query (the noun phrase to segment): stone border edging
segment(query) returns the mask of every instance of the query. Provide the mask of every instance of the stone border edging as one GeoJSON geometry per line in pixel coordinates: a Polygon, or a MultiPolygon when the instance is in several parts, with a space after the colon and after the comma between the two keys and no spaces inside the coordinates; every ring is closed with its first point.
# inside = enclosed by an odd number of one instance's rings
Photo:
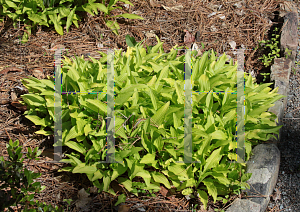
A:
{"type": "MultiPolygon", "coordinates": [[[[252,177],[247,181],[251,188],[244,190],[247,192],[248,198],[244,199],[237,198],[225,212],[265,212],[269,203],[271,194],[272,194],[277,182],[280,164],[280,152],[277,146],[281,138],[282,129],[279,130],[279,136],[275,135],[277,139],[270,139],[271,144],[258,144],[253,150],[253,154],[247,162],[247,173],[252,173],[252,177]]],[[[284,111],[287,104],[287,96],[289,92],[289,84],[290,72],[294,66],[298,43],[298,37],[297,33],[298,23],[298,14],[297,9],[292,3],[288,3],[280,6],[284,8],[285,12],[283,12],[284,20],[283,26],[281,32],[280,49],[284,51],[287,47],[291,52],[291,54],[285,53],[284,57],[274,59],[274,63],[271,68],[271,81],[275,81],[275,87],[278,87],[278,93],[285,96],[284,98],[275,102],[275,105],[268,110],[277,115],[276,125],[282,125],[282,120],[284,111]]]]}

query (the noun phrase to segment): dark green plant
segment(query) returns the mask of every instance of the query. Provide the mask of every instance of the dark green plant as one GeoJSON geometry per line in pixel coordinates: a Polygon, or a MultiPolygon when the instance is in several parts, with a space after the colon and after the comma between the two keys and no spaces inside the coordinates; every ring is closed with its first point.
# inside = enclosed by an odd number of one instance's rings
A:
{"type": "MultiPolygon", "coordinates": [[[[184,164],[184,105],[185,101],[184,90],[184,64],[185,55],[177,57],[178,51],[175,46],[169,53],[165,53],[162,47],[162,43],[157,36],[158,44],[147,50],[143,47],[141,42],[133,47],[128,47],[126,53],[116,49],[114,57],[115,99],[115,160],[124,163],[99,163],[106,158],[106,126],[107,107],[106,103],[108,56],[105,52],[100,52],[102,56],[99,60],[90,57],[91,61],[86,61],[83,57],[65,58],[62,70],[62,87],[64,91],[77,91],[89,93],[62,95],[62,121],[63,125],[62,144],[74,151],[61,161],[70,164],[61,171],[86,174],[89,179],[98,189],[115,195],[110,182],[115,181],[121,184],[130,192],[138,196],[138,190],[157,191],[162,185],[169,189],[173,186],[184,195],[198,196],[206,207],[209,194],[215,201],[228,194],[239,194],[241,189],[245,189],[250,186],[245,182],[251,177],[251,173],[245,173],[246,163],[229,163],[230,160],[236,160],[236,95],[228,93],[211,93],[221,91],[236,92],[237,73],[237,64],[233,64],[232,58],[228,65],[225,53],[217,59],[213,50],[206,52],[200,57],[196,58],[197,50],[191,53],[191,61],[193,69],[191,80],[193,91],[211,91],[207,93],[192,93],[192,115],[193,119],[192,136],[193,146],[192,159],[201,163],[184,164]],[[105,93],[96,94],[95,91],[101,91],[105,93]]],[[[246,73],[245,77],[245,156],[246,161],[250,159],[252,147],[262,141],[267,141],[276,134],[281,126],[275,124],[276,115],[266,111],[273,106],[274,102],[282,98],[277,92],[278,88],[273,90],[269,87],[272,83],[259,85],[252,82],[253,78],[246,73]]],[[[29,93],[22,96],[29,109],[25,114],[28,119],[42,128],[35,133],[47,135],[53,134],[54,116],[54,80],[50,78],[41,80],[32,77],[21,80],[28,89],[29,93]]],[[[124,200],[123,196],[119,202],[124,200]]],[[[243,98],[240,102],[244,103],[243,98]]]]}
{"type": "MultiPolygon", "coordinates": [[[[23,154],[21,152],[23,147],[19,146],[19,141],[12,142],[11,139],[7,145],[8,160],[4,160],[3,156],[0,157],[0,177],[1,175],[0,182],[0,211],[3,211],[5,209],[9,209],[9,211],[14,211],[11,206],[23,205],[22,211],[28,212],[41,211],[62,211],[57,206],[55,207],[34,200],[34,194],[41,191],[46,187],[41,186],[40,182],[34,180],[42,175],[39,173],[35,173],[24,168],[23,164],[24,158],[22,158],[23,154]]],[[[38,150],[38,146],[33,150],[29,147],[25,158],[32,160],[38,160],[38,156],[42,153],[38,150]]]]}
{"type": "Polygon", "coordinates": [[[263,56],[258,59],[261,59],[265,66],[266,67],[270,66],[275,58],[280,57],[279,39],[280,35],[276,33],[278,32],[278,28],[275,27],[274,32],[275,32],[272,36],[271,40],[265,40],[259,41],[259,44],[260,48],[264,48],[268,53],[267,55],[264,54],[263,56]],[[264,46],[262,45],[263,43],[264,45],[264,46]]]}
{"type": "Polygon", "coordinates": [[[116,9],[123,9],[115,4],[122,2],[134,6],[129,0],[110,0],[109,2],[102,0],[102,3],[98,3],[97,0],[85,0],[81,1],[75,0],[29,0],[31,1],[23,0],[0,0],[0,16],[7,16],[12,19],[15,27],[18,22],[24,23],[24,34],[21,42],[27,42],[33,28],[38,25],[45,26],[54,25],[55,29],[58,34],[63,35],[63,27],[65,26],[67,33],[70,27],[73,23],[78,29],[78,22],[82,19],[78,16],[78,12],[87,12],[93,16],[98,15],[98,11],[103,12],[103,18],[107,26],[117,35],[120,28],[116,20],[119,17],[130,19],[144,19],[138,15],[125,13],[111,17],[111,12],[116,9]]]}

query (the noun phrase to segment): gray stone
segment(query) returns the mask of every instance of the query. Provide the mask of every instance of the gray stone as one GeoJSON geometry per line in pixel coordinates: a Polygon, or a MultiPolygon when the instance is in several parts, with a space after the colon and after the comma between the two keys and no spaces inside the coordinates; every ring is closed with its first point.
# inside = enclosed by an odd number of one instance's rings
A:
{"type": "Polygon", "coordinates": [[[227,212],[260,212],[260,206],[259,204],[246,199],[243,199],[237,198],[233,203],[226,211],[227,212]]]}
{"type": "Polygon", "coordinates": [[[226,212],[251,211],[265,212],[267,207],[270,200],[270,196],[275,188],[277,181],[280,163],[280,153],[276,145],[272,144],[258,144],[253,150],[253,154],[247,162],[247,173],[252,173],[251,178],[246,182],[250,185],[250,189],[246,189],[245,191],[247,194],[247,199],[242,199],[235,202],[226,210],[226,212]]]}
{"type": "Polygon", "coordinates": [[[280,43],[281,45],[280,47],[283,52],[284,52],[286,48],[287,48],[292,51],[290,55],[286,53],[285,54],[288,58],[292,60],[292,69],[294,66],[295,58],[297,53],[298,39],[298,34],[297,36],[298,29],[297,31],[298,23],[298,13],[295,11],[290,11],[292,12],[288,12],[284,17],[284,22],[282,30],[280,43]]]}
{"type": "Polygon", "coordinates": [[[292,113],[288,113],[284,116],[287,118],[293,118],[293,117],[292,113]]]}
{"type": "Polygon", "coordinates": [[[271,67],[271,81],[274,81],[275,79],[275,87],[279,87],[278,92],[279,94],[287,96],[282,100],[278,100],[283,102],[285,107],[287,103],[287,97],[289,90],[288,91],[289,85],[289,81],[292,64],[292,60],[284,58],[276,58],[274,59],[274,63],[271,67]]]}
{"type": "Polygon", "coordinates": [[[280,153],[276,145],[272,144],[261,144],[256,146],[253,150],[254,155],[250,159],[247,163],[247,173],[253,173],[251,178],[248,181],[250,188],[246,190],[248,196],[258,196],[256,197],[250,197],[250,200],[257,203],[261,205],[261,211],[265,211],[269,202],[272,192],[276,185],[277,181],[280,164],[280,153]]]}

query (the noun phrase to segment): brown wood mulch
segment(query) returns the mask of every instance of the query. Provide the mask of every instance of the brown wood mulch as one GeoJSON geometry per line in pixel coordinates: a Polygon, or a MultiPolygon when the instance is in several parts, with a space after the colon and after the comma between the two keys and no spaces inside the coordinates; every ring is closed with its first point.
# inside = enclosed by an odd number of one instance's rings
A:
{"type": "MultiPolygon", "coordinates": [[[[101,16],[86,16],[78,29],[72,26],[69,33],[59,36],[53,28],[49,29],[39,26],[26,44],[20,44],[20,38],[25,30],[21,23],[15,30],[11,22],[6,19],[4,24],[0,24],[0,110],[0,147],[1,155],[7,156],[5,145],[11,138],[14,142],[18,138],[25,151],[29,147],[46,148],[40,161],[25,163],[30,170],[41,172],[42,176],[37,180],[47,187],[41,194],[35,196],[39,200],[65,207],[65,211],[79,211],[75,203],[68,209],[62,200],[71,198],[76,200],[79,189],[91,187],[85,176],[56,173],[62,165],[51,163],[51,146],[53,142],[53,137],[33,134],[38,128],[25,118],[23,114],[26,108],[19,103],[20,97],[26,90],[19,80],[30,75],[42,79],[48,75],[52,76],[54,68],[54,52],[49,49],[61,44],[69,50],[62,53],[67,56],[81,55],[99,58],[98,50],[104,51],[109,48],[126,49],[125,35],[129,34],[139,41],[145,39],[146,45],[156,45],[156,39],[153,35],[157,35],[163,43],[164,51],[169,51],[175,45],[184,46],[183,39],[186,30],[195,36],[196,43],[200,48],[204,44],[204,50],[214,49],[220,54],[224,52],[231,54],[229,42],[236,41],[236,48],[245,47],[245,68],[247,72],[254,71],[256,76],[263,68],[263,64],[257,59],[262,53],[254,49],[258,44],[258,40],[268,40],[268,31],[274,23],[270,20],[276,20],[276,13],[279,9],[278,4],[282,1],[268,0],[243,1],[215,0],[176,0],[157,1],[151,0],[144,1],[132,0],[134,7],[123,7],[124,11],[142,16],[145,20],[126,20],[122,18],[118,20],[121,28],[117,37],[105,25],[101,16]]],[[[90,203],[82,211],[191,211],[190,209],[194,204],[203,205],[195,199],[188,200],[183,196],[173,194],[169,196],[162,191],[157,193],[155,198],[143,197],[136,198],[129,195],[125,205],[117,208],[113,206],[118,198],[104,193],[92,194],[90,203]]],[[[210,212],[215,208],[227,208],[238,196],[233,194],[228,204],[222,204],[219,200],[215,205],[210,198],[208,206],[210,212]]],[[[118,9],[111,14],[120,14],[118,9]]]]}

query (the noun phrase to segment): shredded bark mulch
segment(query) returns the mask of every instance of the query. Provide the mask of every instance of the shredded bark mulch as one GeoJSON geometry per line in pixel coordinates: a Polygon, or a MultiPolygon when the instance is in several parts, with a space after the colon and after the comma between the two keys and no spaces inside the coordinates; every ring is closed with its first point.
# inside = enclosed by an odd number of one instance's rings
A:
{"type": "MultiPolygon", "coordinates": [[[[197,209],[203,211],[202,203],[196,198],[188,199],[181,195],[163,190],[151,198],[146,196],[137,198],[128,194],[126,204],[114,208],[117,198],[103,192],[99,194],[91,193],[90,197],[85,197],[88,201],[85,207],[79,209],[80,201],[85,198],[79,192],[82,188],[86,190],[92,186],[85,176],[56,172],[64,165],[52,163],[53,155],[53,137],[33,134],[38,128],[22,115],[27,108],[19,103],[21,95],[27,92],[19,80],[30,75],[41,79],[54,74],[54,51],[49,50],[59,45],[63,45],[69,51],[64,51],[63,55],[70,57],[74,55],[88,57],[100,58],[99,50],[104,52],[108,49],[126,49],[125,35],[133,36],[137,41],[145,40],[146,45],[156,45],[155,35],[159,36],[167,53],[174,45],[190,47],[192,43],[184,42],[184,36],[188,33],[195,37],[195,42],[202,52],[212,49],[220,55],[224,52],[234,58],[230,43],[235,42],[237,48],[245,48],[245,71],[257,77],[265,67],[258,58],[264,53],[257,48],[259,40],[268,40],[273,27],[282,24],[278,15],[280,1],[270,0],[241,1],[213,0],[187,0],[145,1],[131,0],[135,7],[128,7],[120,4],[125,12],[132,13],[142,16],[145,20],[133,20],[118,18],[120,28],[118,37],[105,26],[103,18],[99,15],[93,17],[86,15],[80,23],[79,28],[72,26],[69,33],[59,36],[53,28],[38,27],[25,45],[20,42],[25,27],[21,24],[15,29],[10,20],[5,19],[5,23],[0,23],[0,112],[0,147],[1,155],[8,157],[5,146],[11,138],[14,142],[17,138],[25,151],[28,147],[45,149],[40,161],[25,163],[30,170],[42,173],[42,176],[37,180],[47,187],[42,193],[36,195],[36,199],[64,207],[65,211],[118,211],[122,212],[131,211],[190,211],[193,206],[198,205],[197,209]],[[63,199],[71,199],[75,200],[69,208],[63,199]]],[[[215,208],[226,209],[239,195],[232,195],[228,203],[223,205],[221,201],[215,203],[209,198],[208,210],[213,212],[215,208]]],[[[116,189],[119,193],[125,190],[116,184],[116,189]]],[[[112,15],[122,14],[121,10],[112,11],[112,15]]]]}

